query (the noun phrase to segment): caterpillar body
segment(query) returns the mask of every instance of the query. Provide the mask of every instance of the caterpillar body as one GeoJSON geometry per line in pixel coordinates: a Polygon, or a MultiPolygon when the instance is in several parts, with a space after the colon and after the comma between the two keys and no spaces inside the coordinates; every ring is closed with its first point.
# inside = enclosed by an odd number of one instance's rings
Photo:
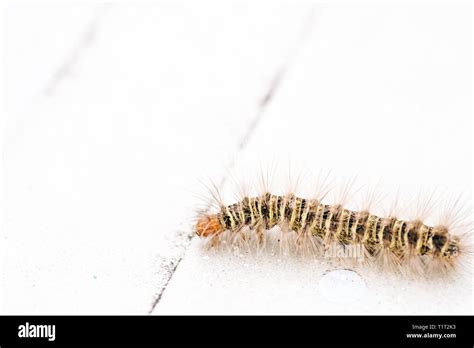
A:
{"type": "Polygon", "coordinates": [[[226,232],[233,236],[232,241],[238,240],[238,236],[245,239],[245,231],[253,233],[259,246],[265,243],[265,232],[279,226],[282,233],[291,233],[296,236],[295,243],[311,243],[316,254],[320,254],[331,245],[335,244],[345,247],[356,245],[361,246],[366,256],[371,260],[390,259],[390,263],[400,269],[405,264],[417,263],[416,269],[424,273],[431,271],[447,273],[457,266],[459,257],[472,253],[462,236],[451,233],[449,224],[427,225],[421,219],[405,220],[390,215],[386,217],[373,214],[367,210],[353,210],[345,208],[342,204],[325,204],[319,199],[307,199],[299,197],[294,194],[276,195],[267,192],[259,196],[245,197],[239,202],[229,205],[220,204],[220,212],[201,215],[197,220],[195,227],[195,234],[211,241],[211,246],[218,245],[226,232]]]}

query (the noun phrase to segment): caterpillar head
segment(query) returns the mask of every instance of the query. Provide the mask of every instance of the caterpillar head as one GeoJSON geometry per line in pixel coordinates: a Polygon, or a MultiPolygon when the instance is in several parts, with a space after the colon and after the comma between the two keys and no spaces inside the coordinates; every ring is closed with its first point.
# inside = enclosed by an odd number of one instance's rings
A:
{"type": "Polygon", "coordinates": [[[213,215],[207,215],[199,218],[196,224],[196,234],[201,237],[206,237],[218,234],[224,230],[224,229],[216,213],[213,215]]]}

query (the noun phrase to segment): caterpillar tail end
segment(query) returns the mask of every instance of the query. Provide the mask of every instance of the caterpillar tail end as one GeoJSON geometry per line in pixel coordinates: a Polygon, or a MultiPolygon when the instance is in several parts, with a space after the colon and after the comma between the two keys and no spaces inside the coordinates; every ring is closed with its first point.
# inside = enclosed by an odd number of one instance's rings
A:
{"type": "Polygon", "coordinates": [[[219,234],[219,233],[223,232],[224,229],[219,219],[217,214],[212,215],[207,215],[202,217],[197,221],[195,229],[197,235],[201,237],[207,237],[219,234]]]}

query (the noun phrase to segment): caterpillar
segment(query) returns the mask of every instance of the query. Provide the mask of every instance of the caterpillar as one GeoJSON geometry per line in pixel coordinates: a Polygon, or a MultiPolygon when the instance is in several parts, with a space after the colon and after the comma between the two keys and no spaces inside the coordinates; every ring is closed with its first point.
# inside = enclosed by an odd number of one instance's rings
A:
{"type": "MultiPolygon", "coordinates": [[[[444,274],[452,272],[460,262],[459,259],[471,254],[471,247],[467,241],[468,233],[461,235],[453,233],[453,227],[451,223],[425,224],[421,218],[405,219],[397,217],[392,213],[387,216],[371,213],[369,209],[355,210],[349,209],[340,204],[327,204],[320,198],[304,198],[291,193],[280,195],[266,191],[262,194],[254,196],[245,196],[240,200],[227,206],[219,200],[219,211],[214,213],[205,213],[198,217],[195,226],[195,233],[200,237],[210,241],[210,246],[215,247],[221,242],[233,244],[245,242],[249,235],[255,239],[257,247],[265,244],[268,232],[275,228],[279,228],[282,234],[292,234],[295,246],[310,249],[317,255],[322,256],[332,244],[345,249],[354,246],[359,246],[369,261],[387,263],[395,267],[398,271],[403,270],[406,264],[414,265],[418,273],[428,274],[433,272],[444,274]]],[[[280,237],[277,242],[282,242],[280,237]]]]}

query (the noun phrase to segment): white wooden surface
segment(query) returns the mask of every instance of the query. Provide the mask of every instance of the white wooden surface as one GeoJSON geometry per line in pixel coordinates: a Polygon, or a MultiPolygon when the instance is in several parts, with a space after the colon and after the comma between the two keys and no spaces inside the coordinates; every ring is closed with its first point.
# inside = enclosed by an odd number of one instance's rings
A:
{"type": "MultiPolygon", "coordinates": [[[[320,15],[316,28],[290,71],[247,147],[240,155],[236,173],[250,173],[252,165],[264,158],[281,159],[304,164],[304,168],[317,174],[320,168],[333,169],[333,176],[346,178],[358,173],[358,184],[381,182],[382,190],[393,200],[398,188],[402,194],[401,201],[407,204],[421,188],[438,191],[441,195],[451,192],[463,192],[472,200],[472,162],[471,55],[470,36],[471,13],[462,7],[438,6],[373,6],[327,6],[320,15]]],[[[384,274],[361,272],[360,277],[337,272],[325,279],[324,274],[334,268],[324,264],[284,259],[280,255],[252,257],[241,251],[227,255],[213,255],[204,250],[199,240],[195,239],[165,292],[155,314],[302,314],[472,314],[472,276],[448,282],[407,280],[384,274]]]]}
{"type": "MultiPolygon", "coordinates": [[[[256,108],[275,72],[284,62],[310,6],[274,6],[270,12],[266,5],[248,6],[244,4],[214,5],[205,7],[200,4],[116,5],[104,9],[93,6],[84,11],[83,22],[75,20],[63,52],[51,51],[51,55],[64,57],[35,90],[16,88],[14,100],[22,101],[12,106],[5,138],[5,193],[6,197],[4,275],[6,313],[148,313],[188,242],[189,222],[198,201],[193,195],[201,172],[213,178],[220,175],[256,112],[256,108]],[[91,29],[90,18],[98,18],[91,29]],[[53,89],[48,83],[55,79],[53,89]]],[[[32,61],[26,69],[35,71],[41,68],[34,60],[36,47],[31,32],[40,30],[50,16],[76,17],[72,9],[46,5],[40,12],[43,17],[29,17],[24,26],[13,25],[7,40],[8,69],[21,70],[15,58],[25,50],[32,61]],[[14,42],[23,36],[23,43],[14,42]]],[[[29,85],[29,79],[38,77],[27,75],[20,82],[12,75],[7,82],[13,85],[29,85]]],[[[6,15],[23,19],[24,11],[13,6],[6,15]]]]}
{"type": "Polygon", "coordinates": [[[216,181],[227,178],[226,169],[257,176],[261,158],[305,163],[307,170],[332,169],[337,177],[358,174],[360,183],[382,180],[387,191],[415,192],[420,186],[470,194],[472,173],[471,42],[472,11],[469,5],[313,5],[309,3],[185,3],[181,4],[45,5],[12,5],[6,9],[5,62],[8,113],[2,139],[4,150],[3,292],[3,314],[135,314],[228,313],[383,314],[472,313],[472,279],[463,279],[451,284],[401,283],[396,279],[366,275],[359,279],[323,278],[324,266],[290,259],[207,254],[196,237],[189,242],[193,213],[199,201],[192,193],[200,190],[198,179],[209,177],[216,181]],[[270,92],[271,100],[261,103],[270,92]]]}

